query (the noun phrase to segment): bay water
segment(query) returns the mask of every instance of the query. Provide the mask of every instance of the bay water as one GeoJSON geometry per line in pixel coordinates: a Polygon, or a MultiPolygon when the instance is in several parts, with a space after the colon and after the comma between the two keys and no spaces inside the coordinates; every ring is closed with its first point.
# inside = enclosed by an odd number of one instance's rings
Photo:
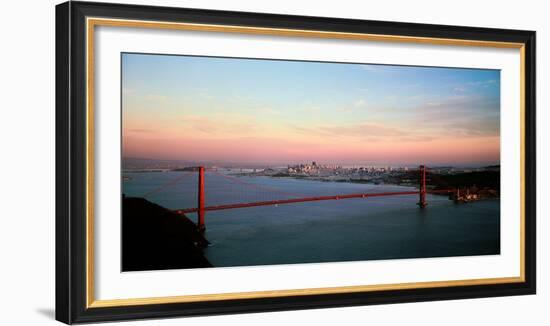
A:
{"type": "MultiPolygon", "coordinates": [[[[458,204],[441,195],[427,195],[428,206],[424,209],[418,208],[418,195],[395,196],[321,201],[233,209],[206,212],[206,237],[211,244],[204,251],[206,257],[216,267],[371,260],[500,254],[500,199],[494,199],[458,204]]],[[[291,178],[277,178],[265,176],[238,176],[235,169],[215,173],[206,171],[205,182],[206,206],[311,196],[322,196],[358,193],[372,193],[402,191],[415,191],[414,187],[380,184],[317,181],[291,178]]],[[[123,193],[127,196],[143,197],[168,209],[192,208],[197,206],[198,177],[196,172],[165,171],[124,173],[125,179],[122,183],[123,193]],[[179,178],[178,183],[172,181],[179,178]]],[[[196,214],[186,214],[191,220],[196,221],[196,214]]]]}

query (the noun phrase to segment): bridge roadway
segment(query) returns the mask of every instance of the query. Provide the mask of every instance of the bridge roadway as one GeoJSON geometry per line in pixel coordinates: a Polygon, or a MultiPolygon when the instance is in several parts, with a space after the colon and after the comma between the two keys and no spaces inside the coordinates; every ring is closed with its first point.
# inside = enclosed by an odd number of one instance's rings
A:
{"type": "MultiPolygon", "coordinates": [[[[400,192],[367,193],[350,194],[312,197],[294,198],[277,200],[230,204],[222,205],[206,206],[202,209],[205,211],[213,211],[239,208],[276,205],[318,201],[347,199],[356,198],[365,198],[391,196],[412,195],[419,195],[421,191],[404,191],[400,192]]],[[[198,212],[200,208],[194,207],[196,208],[186,208],[174,210],[175,213],[181,214],[198,212]]],[[[426,191],[426,193],[438,194],[441,193],[449,193],[454,190],[446,189],[444,190],[436,190],[426,191]]]]}

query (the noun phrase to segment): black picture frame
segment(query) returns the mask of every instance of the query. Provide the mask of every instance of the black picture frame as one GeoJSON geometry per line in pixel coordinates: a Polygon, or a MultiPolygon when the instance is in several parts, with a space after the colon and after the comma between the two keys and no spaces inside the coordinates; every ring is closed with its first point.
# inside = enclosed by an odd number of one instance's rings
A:
{"type": "Polygon", "coordinates": [[[535,85],[535,31],[528,31],[374,21],[237,12],[84,2],[64,2],[56,6],[56,319],[67,324],[77,323],[166,317],[222,314],[378,304],[531,294],[536,293],[536,201],[536,156],[535,137],[536,127],[535,106],[536,102],[535,85]],[[524,131],[525,168],[524,172],[525,192],[524,219],[524,281],[515,283],[421,288],[364,292],[288,296],[229,300],[99,307],[89,307],[87,288],[87,234],[86,219],[87,202],[86,191],[86,164],[87,160],[86,143],[86,17],[105,17],[124,19],[258,27],[351,33],[498,42],[512,42],[524,44],[524,131]]]}

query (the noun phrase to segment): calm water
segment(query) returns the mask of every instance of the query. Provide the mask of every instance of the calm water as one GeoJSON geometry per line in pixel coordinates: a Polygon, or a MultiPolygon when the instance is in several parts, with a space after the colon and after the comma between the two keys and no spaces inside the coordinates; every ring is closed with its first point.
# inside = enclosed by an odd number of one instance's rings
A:
{"type": "MultiPolygon", "coordinates": [[[[205,251],[206,258],[216,267],[254,265],[344,261],[407,258],[500,254],[500,200],[488,200],[464,204],[455,204],[444,196],[427,195],[428,207],[422,211],[416,204],[418,197],[408,195],[363,199],[349,199],[225,210],[206,213],[206,237],[212,243],[205,251]]],[[[414,188],[399,186],[310,181],[282,178],[258,177],[225,177],[206,172],[206,205],[214,205],[307,196],[412,190],[414,188]],[[231,183],[229,178],[237,178],[231,183]]],[[[196,207],[197,174],[193,173],[181,179],[179,183],[147,196],[149,200],[170,209],[196,207]]],[[[123,192],[128,196],[142,196],[187,172],[151,172],[147,173],[126,173],[131,179],[123,182],[123,192]]],[[[188,214],[189,218],[196,220],[196,214],[188,214]]]]}

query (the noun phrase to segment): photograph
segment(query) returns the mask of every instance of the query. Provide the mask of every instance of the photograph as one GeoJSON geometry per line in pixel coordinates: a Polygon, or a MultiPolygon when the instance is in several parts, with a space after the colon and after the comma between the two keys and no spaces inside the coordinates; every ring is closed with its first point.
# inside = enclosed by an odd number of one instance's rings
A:
{"type": "Polygon", "coordinates": [[[468,256],[499,255],[501,251],[500,157],[501,153],[501,70],[460,67],[390,65],[348,62],[334,62],[122,52],[121,57],[121,169],[121,272],[154,270],[296,264],[304,264],[468,256]]]}

